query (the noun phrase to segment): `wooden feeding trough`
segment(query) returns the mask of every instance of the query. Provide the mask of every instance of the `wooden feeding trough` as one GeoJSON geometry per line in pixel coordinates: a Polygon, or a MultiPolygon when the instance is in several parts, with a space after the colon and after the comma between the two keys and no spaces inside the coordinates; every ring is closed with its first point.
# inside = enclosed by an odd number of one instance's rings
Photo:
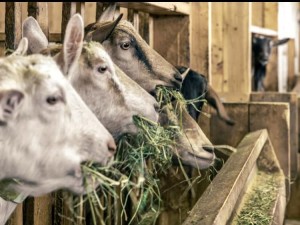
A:
{"type": "MultiPolygon", "coordinates": [[[[260,222],[260,215],[265,213],[264,217],[270,222],[264,224],[282,224],[284,219],[284,214],[286,202],[285,195],[285,180],[284,175],[280,167],[271,142],[269,138],[267,130],[259,130],[246,135],[237,147],[237,152],[231,155],[220,172],[215,178],[192,209],[188,217],[182,225],[204,225],[246,224],[255,223],[256,218],[260,222]],[[260,185],[266,188],[266,183],[271,186],[262,195],[266,200],[262,203],[264,207],[252,209],[250,203],[254,200],[258,200],[263,201],[261,196],[257,197],[260,185]],[[244,219],[242,213],[249,214],[244,219]]],[[[260,206],[260,201],[255,203],[260,206]]]]}

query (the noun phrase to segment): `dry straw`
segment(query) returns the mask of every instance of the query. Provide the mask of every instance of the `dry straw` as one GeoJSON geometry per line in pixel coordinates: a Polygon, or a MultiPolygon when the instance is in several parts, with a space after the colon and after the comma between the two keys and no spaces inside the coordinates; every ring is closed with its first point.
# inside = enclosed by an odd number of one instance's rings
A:
{"type": "MultiPolygon", "coordinates": [[[[87,194],[83,197],[77,198],[72,196],[73,202],[72,210],[73,212],[73,221],[83,220],[80,222],[84,223],[83,202],[89,209],[93,224],[105,224],[109,220],[118,220],[125,219],[130,224],[154,224],[160,213],[162,202],[160,191],[160,183],[158,175],[163,173],[167,173],[172,164],[172,160],[173,154],[172,149],[176,144],[175,140],[178,135],[182,135],[181,130],[182,109],[188,104],[193,104],[197,99],[190,101],[186,101],[178,91],[172,90],[160,86],[157,90],[157,98],[161,109],[165,106],[171,106],[179,121],[179,126],[171,122],[163,127],[159,124],[136,115],[133,119],[135,124],[139,130],[138,134],[134,135],[125,135],[119,140],[117,152],[114,163],[109,167],[100,167],[92,163],[86,164],[82,166],[85,176],[92,180],[94,184],[99,184],[97,190],[93,190],[87,185],[87,194]],[[111,215],[120,213],[120,217],[111,215]],[[128,209],[129,201],[132,206],[128,209]]],[[[185,174],[183,166],[179,164],[189,184],[191,184],[187,175],[185,174]]]]}

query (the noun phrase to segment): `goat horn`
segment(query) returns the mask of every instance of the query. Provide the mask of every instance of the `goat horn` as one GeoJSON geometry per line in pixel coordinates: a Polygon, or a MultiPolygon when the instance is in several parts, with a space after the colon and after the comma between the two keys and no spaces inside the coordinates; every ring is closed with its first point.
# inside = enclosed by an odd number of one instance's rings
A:
{"type": "Polygon", "coordinates": [[[188,73],[189,73],[190,69],[191,68],[187,68],[181,75],[182,76],[182,80],[184,80],[188,73]]]}

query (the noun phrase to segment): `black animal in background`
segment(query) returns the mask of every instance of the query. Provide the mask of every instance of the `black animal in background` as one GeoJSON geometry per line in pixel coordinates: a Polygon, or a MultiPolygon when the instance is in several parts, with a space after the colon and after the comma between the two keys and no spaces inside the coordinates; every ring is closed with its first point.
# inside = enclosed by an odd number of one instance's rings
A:
{"type": "MultiPolygon", "coordinates": [[[[229,125],[234,125],[235,123],[228,115],[220,98],[210,85],[209,85],[205,76],[199,73],[194,70],[190,69],[183,81],[181,89],[181,92],[186,100],[190,100],[194,99],[199,98],[200,101],[195,102],[194,105],[188,104],[187,108],[189,113],[193,118],[193,119],[197,121],[201,111],[204,103],[203,99],[206,99],[209,105],[216,109],[217,112],[220,119],[224,121],[229,125]]],[[[182,75],[188,68],[183,66],[176,66],[176,67],[182,75]]]]}
{"type": "Polygon", "coordinates": [[[266,70],[267,64],[269,60],[272,49],[274,47],[287,43],[289,40],[289,38],[279,39],[281,40],[273,41],[271,38],[262,36],[253,36],[252,39],[252,91],[264,91],[264,86],[263,82],[266,75],[266,70]]]}

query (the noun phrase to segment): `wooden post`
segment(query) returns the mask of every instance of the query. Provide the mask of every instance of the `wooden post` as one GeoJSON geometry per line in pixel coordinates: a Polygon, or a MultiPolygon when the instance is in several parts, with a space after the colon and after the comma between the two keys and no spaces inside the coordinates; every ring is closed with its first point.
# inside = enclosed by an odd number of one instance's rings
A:
{"type": "Polygon", "coordinates": [[[237,101],[246,102],[248,101],[251,90],[251,76],[250,71],[251,67],[250,58],[251,60],[250,40],[251,3],[247,2],[240,3],[227,2],[223,3],[211,3],[212,14],[212,65],[211,72],[212,70],[211,82],[216,91],[223,97],[223,100],[233,102],[237,101]]]}
{"type": "Polygon", "coordinates": [[[290,122],[290,107],[288,103],[278,102],[252,102],[248,103],[229,103],[225,104],[226,110],[231,118],[236,121],[236,125],[232,129],[223,123],[216,115],[212,114],[211,123],[211,128],[210,130],[212,143],[219,145],[230,145],[236,148],[236,144],[241,140],[245,133],[261,129],[267,129],[277,157],[286,178],[286,186],[287,200],[289,197],[290,190],[291,168],[290,141],[291,140],[290,129],[291,129],[290,122]]]}
{"type": "Polygon", "coordinates": [[[164,16],[152,15],[152,28],[153,26],[152,34],[149,35],[153,37],[153,46],[156,51],[163,56],[166,60],[174,65],[180,65],[189,67],[189,58],[190,54],[189,45],[189,16],[164,16]]]}
{"type": "MultiPolygon", "coordinates": [[[[266,77],[264,82],[265,90],[268,91],[278,91],[278,75],[279,77],[278,70],[278,49],[273,47],[272,51],[267,67],[267,72],[266,77]]],[[[278,29],[278,3],[276,2],[264,2],[263,23],[263,27],[271,29],[277,31],[278,29]]]]}
{"type": "Polygon", "coordinates": [[[16,48],[21,38],[22,21],[21,20],[21,2],[6,2],[5,11],[5,27],[6,41],[6,45],[5,47],[11,50],[17,49],[16,48]]]}
{"type": "Polygon", "coordinates": [[[211,3],[207,2],[190,2],[191,5],[190,20],[190,67],[193,69],[206,76],[210,82],[210,76],[211,54],[210,55],[211,48],[210,43],[211,29],[211,3]]]}
{"type": "Polygon", "coordinates": [[[82,18],[84,22],[84,18],[85,14],[84,16],[85,12],[85,2],[77,2],[76,5],[76,13],[79,13],[82,17],[82,18]]]}
{"type": "Polygon", "coordinates": [[[147,13],[142,12],[138,12],[139,22],[139,33],[144,40],[149,44],[149,14],[147,13]]]}
{"type": "Polygon", "coordinates": [[[259,27],[263,27],[264,21],[264,2],[252,2],[252,25],[258,26],[259,27]]]}
{"type": "MultiPolygon", "coordinates": [[[[285,147],[290,148],[286,150],[290,156],[291,171],[289,172],[291,173],[290,178],[292,182],[296,180],[298,172],[297,173],[298,167],[297,159],[298,149],[298,101],[297,94],[295,93],[280,93],[269,92],[265,93],[252,93],[251,96],[251,101],[256,102],[284,102],[289,103],[289,109],[290,107],[288,118],[289,116],[289,121],[290,125],[289,130],[289,142],[287,146],[285,147]]],[[[276,144],[276,141],[274,141],[274,144],[276,144]]]]}
{"type": "Polygon", "coordinates": [[[288,87],[287,86],[287,91],[291,91],[295,84],[296,79],[295,74],[296,76],[295,65],[295,59],[296,55],[295,48],[295,41],[294,39],[290,39],[288,43],[287,42],[288,46],[288,79],[287,83],[288,87]]]}
{"type": "Polygon", "coordinates": [[[139,22],[140,24],[139,16],[137,11],[134,11],[133,14],[133,23],[134,27],[139,34],[139,22]]]}
{"type": "Polygon", "coordinates": [[[8,220],[7,225],[23,225],[23,204],[19,204],[11,216],[12,217],[8,220]]]}
{"type": "Polygon", "coordinates": [[[95,20],[97,21],[100,17],[104,9],[104,6],[102,2],[96,2],[96,16],[95,20]]]}
{"type": "Polygon", "coordinates": [[[71,16],[76,13],[76,2],[63,2],[62,13],[62,18],[61,33],[62,41],[63,41],[67,24],[71,16]]]}
{"type": "Polygon", "coordinates": [[[60,21],[62,21],[62,2],[49,2],[48,5],[49,24],[49,42],[61,42],[61,25],[60,21]]]}

